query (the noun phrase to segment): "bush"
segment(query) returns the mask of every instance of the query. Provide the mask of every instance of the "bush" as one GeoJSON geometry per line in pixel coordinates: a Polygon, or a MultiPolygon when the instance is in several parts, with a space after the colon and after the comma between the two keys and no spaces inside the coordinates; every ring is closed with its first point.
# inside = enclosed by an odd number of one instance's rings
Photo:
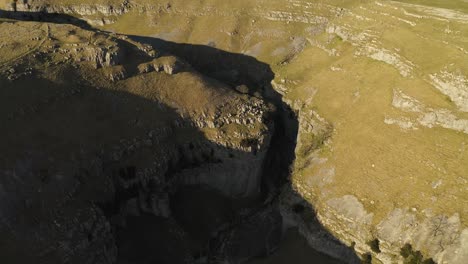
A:
{"type": "Polygon", "coordinates": [[[375,240],[372,240],[367,243],[375,253],[381,253],[380,246],[380,241],[377,239],[373,239],[375,240]]]}
{"type": "Polygon", "coordinates": [[[404,263],[405,264],[438,264],[431,258],[429,258],[424,260],[423,254],[419,250],[415,251],[414,250],[411,245],[407,243],[402,247],[400,251],[400,255],[405,258],[404,263]]]}
{"type": "Polygon", "coordinates": [[[411,245],[407,243],[408,244],[406,244],[402,247],[400,251],[400,255],[405,258],[407,258],[412,254],[413,250],[411,245]]]}

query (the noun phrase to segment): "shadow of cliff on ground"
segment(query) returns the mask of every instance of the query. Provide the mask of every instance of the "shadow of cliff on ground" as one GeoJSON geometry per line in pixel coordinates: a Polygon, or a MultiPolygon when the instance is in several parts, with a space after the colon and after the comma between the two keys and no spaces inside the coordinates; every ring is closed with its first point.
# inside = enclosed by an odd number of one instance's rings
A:
{"type": "MultiPolygon", "coordinates": [[[[276,106],[275,129],[263,168],[262,189],[263,198],[250,205],[246,213],[232,205],[236,203],[231,197],[225,197],[204,186],[182,186],[172,193],[169,200],[174,218],[167,218],[146,214],[127,218],[129,225],[122,229],[116,228],[116,234],[120,263],[147,263],[157,261],[157,263],[177,263],[176,258],[183,264],[185,257],[198,259],[207,263],[219,263],[221,256],[228,256],[236,260],[243,260],[247,254],[253,257],[265,257],[273,252],[281,242],[274,236],[270,238],[254,237],[277,233],[277,228],[282,225],[279,215],[279,198],[284,186],[289,185],[290,168],[294,161],[298,123],[297,116],[291,108],[283,102],[281,95],[272,88],[271,83],[275,76],[269,65],[247,55],[233,53],[202,45],[182,44],[155,38],[136,36],[130,36],[133,40],[152,45],[161,51],[178,56],[188,62],[193,68],[206,76],[223,82],[244,93],[259,97],[276,106]],[[167,234],[172,228],[180,236],[172,237],[167,234]],[[270,243],[257,249],[249,248],[259,243],[270,243]],[[274,228],[276,230],[264,230],[265,226],[274,228]],[[218,220],[213,223],[213,213],[218,220]],[[203,204],[204,210],[200,207],[196,203],[203,204]],[[193,215],[183,213],[192,211],[193,215]],[[244,85],[248,87],[238,87],[244,85]]],[[[70,23],[83,29],[92,29],[86,22],[66,15],[60,15],[39,13],[18,15],[13,12],[1,11],[0,16],[26,21],[46,21],[52,23],[70,23]]],[[[135,189],[124,190],[117,188],[116,197],[110,201],[90,200],[100,204],[111,222],[118,221],[118,214],[122,204],[140,195],[135,189]]],[[[341,245],[315,218],[313,206],[302,199],[295,204],[305,204],[302,209],[293,208],[298,215],[303,215],[306,208],[314,230],[341,247],[350,256],[347,262],[356,263],[358,259],[345,245],[341,245]]],[[[153,108],[160,107],[159,103],[152,102],[129,94],[89,90],[90,93],[112,93],[109,97],[115,100],[133,101],[135,105],[143,105],[150,115],[153,108]]],[[[124,178],[129,174],[133,175],[138,166],[116,162],[102,162],[110,167],[124,178]]],[[[202,141],[206,141],[198,131],[192,131],[202,141]]],[[[171,168],[179,170],[180,163],[174,163],[171,168]]],[[[175,119],[179,118],[173,110],[171,115],[175,119]]],[[[116,177],[103,172],[104,177],[116,177]]],[[[310,259],[307,263],[313,263],[317,260],[310,259]]],[[[132,113],[133,109],[126,109],[132,113]]],[[[320,263],[327,263],[322,259],[320,263]]],[[[161,187],[151,186],[156,189],[161,187]]]]}

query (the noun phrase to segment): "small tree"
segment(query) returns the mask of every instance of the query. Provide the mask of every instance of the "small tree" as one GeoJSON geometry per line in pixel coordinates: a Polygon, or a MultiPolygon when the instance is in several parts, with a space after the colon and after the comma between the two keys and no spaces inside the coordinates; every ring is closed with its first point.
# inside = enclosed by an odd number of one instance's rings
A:
{"type": "Polygon", "coordinates": [[[373,240],[372,240],[367,243],[370,247],[375,253],[381,253],[380,246],[380,242],[377,238],[373,240]]]}
{"type": "Polygon", "coordinates": [[[414,251],[414,250],[411,245],[407,243],[401,249],[400,253],[403,258],[404,256],[404,264],[437,264],[432,258],[424,259],[424,258],[422,254],[419,250],[414,251]]]}
{"type": "Polygon", "coordinates": [[[411,244],[407,243],[401,248],[400,252],[401,256],[404,256],[402,257],[407,258],[412,254],[413,250],[411,244]]]}

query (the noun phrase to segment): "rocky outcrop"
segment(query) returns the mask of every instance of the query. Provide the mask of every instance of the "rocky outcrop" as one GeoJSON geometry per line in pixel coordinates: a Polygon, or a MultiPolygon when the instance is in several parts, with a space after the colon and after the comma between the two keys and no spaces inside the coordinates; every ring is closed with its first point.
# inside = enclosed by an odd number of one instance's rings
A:
{"type": "Polygon", "coordinates": [[[131,7],[129,1],[116,2],[115,4],[70,4],[72,5],[58,3],[54,1],[30,0],[13,2],[4,7],[0,7],[0,9],[16,12],[21,14],[24,16],[41,16],[41,14],[65,14],[84,17],[84,20],[91,25],[101,26],[115,22],[114,18],[130,11],[131,7]]]}
{"type": "Polygon", "coordinates": [[[354,248],[343,245],[339,240],[323,229],[321,219],[320,216],[312,214],[313,210],[308,203],[304,201],[300,195],[289,187],[285,187],[281,195],[280,209],[286,226],[292,226],[297,227],[300,233],[304,236],[311,247],[318,251],[330,256],[345,263],[361,263],[360,259],[354,254],[354,248]]]}
{"type": "Polygon", "coordinates": [[[468,120],[459,118],[452,112],[447,109],[434,109],[426,106],[419,101],[399,91],[394,91],[392,106],[398,109],[400,109],[406,112],[415,113],[419,115],[417,119],[406,118],[405,120],[394,120],[389,118],[385,119],[387,124],[396,124],[405,129],[417,129],[417,124],[430,128],[438,126],[444,128],[462,132],[468,134],[468,120]]]}
{"type": "Polygon", "coordinates": [[[138,67],[139,72],[142,73],[146,73],[155,71],[158,72],[164,72],[167,74],[172,75],[190,69],[190,66],[186,64],[180,60],[174,57],[167,56],[165,57],[161,57],[154,60],[153,61],[141,64],[138,67]]]}
{"type": "Polygon", "coordinates": [[[468,112],[468,78],[461,74],[451,73],[444,70],[437,74],[431,74],[430,77],[432,83],[434,87],[444,94],[449,97],[451,101],[455,103],[460,110],[464,112],[468,112]]]}
{"type": "Polygon", "coordinates": [[[19,1],[16,5],[16,11],[37,12],[55,13],[70,14],[75,14],[83,16],[96,15],[96,14],[108,16],[117,15],[121,15],[129,11],[130,7],[129,1],[122,1],[119,3],[106,5],[94,4],[75,4],[71,5],[61,4],[40,0],[29,0],[27,1],[19,1]]]}
{"type": "Polygon", "coordinates": [[[82,61],[91,62],[95,68],[100,68],[108,66],[113,66],[119,64],[122,54],[114,47],[108,47],[104,48],[96,47],[86,47],[81,50],[77,49],[74,50],[74,54],[77,56],[76,61],[82,61]]]}

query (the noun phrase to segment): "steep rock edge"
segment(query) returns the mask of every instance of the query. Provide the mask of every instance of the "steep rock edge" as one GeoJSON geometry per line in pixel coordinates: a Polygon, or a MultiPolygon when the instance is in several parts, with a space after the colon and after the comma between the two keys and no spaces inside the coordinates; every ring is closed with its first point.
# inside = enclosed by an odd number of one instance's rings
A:
{"type": "MultiPolygon", "coordinates": [[[[185,185],[204,185],[228,203],[248,198],[253,199],[260,195],[261,170],[274,128],[272,120],[273,108],[257,98],[237,93],[222,83],[204,77],[190,69],[189,65],[173,57],[156,57],[155,51],[122,37],[86,31],[69,25],[22,23],[1,23],[2,30],[16,30],[12,27],[42,27],[37,36],[44,39],[34,52],[2,65],[1,75],[2,99],[2,120],[8,128],[1,142],[2,148],[2,229],[2,252],[4,259],[13,261],[33,261],[37,263],[114,263],[118,258],[116,245],[123,250],[115,234],[123,235],[149,217],[148,230],[157,223],[174,230],[166,234],[174,240],[187,236],[171,215],[170,197],[185,185]],[[83,42],[90,35],[94,43],[83,42]]],[[[231,258],[241,260],[249,257],[250,250],[239,253],[236,233],[235,229],[230,229],[225,238],[214,246],[221,248],[213,258],[231,258]]],[[[245,221],[251,225],[241,233],[263,226],[268,233],[282,228],[277,213],[251,213],[257,221],[245,221]]],[[[173,264],[193,261],[193,248],[182,244],[173,264]]],[[[259,242],[258,255],[275,247],[279,232],[275,231],[272,243],[259,242]]],[[[225,221],[214,225],[212,232],[220,232],[225,221]]]]}

